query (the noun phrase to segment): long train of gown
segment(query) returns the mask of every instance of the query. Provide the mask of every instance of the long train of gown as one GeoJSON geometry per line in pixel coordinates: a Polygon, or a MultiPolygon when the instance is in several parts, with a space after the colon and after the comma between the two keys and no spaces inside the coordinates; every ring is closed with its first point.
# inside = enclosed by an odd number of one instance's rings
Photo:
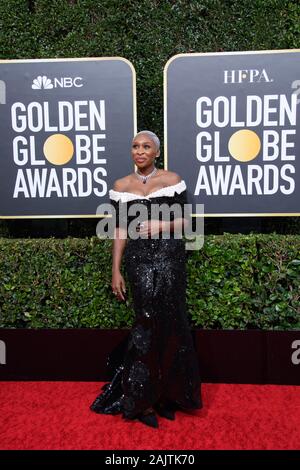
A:
{"type": "MultiPolygon", "coordinates": [[[[112,414],[122,413],[124,418],[132,419],[158,402],[167,401],[183,409],[196,409],[202,407],[198,363],[186,311],[186,258],[185,245],[183,239],[152,239],[138,238],[137,240],[129,239],[124,252],[125,267],[131,289],[135,314],[135,322],[125,342],[119,348],[123,348],[123,360],[115,367],[111,382],[104,385],[100,393],[91,405],[92,410],[99,413],[112,414]]],[[[151,203],[171,203],[178,202],[182,205],[186,200],[186,190],[166,196],[164,190],[158,190],[156,195],[144,199],[140,197],[138,202],[146,205],[150,213],[151,203]]],[[[184,186],[180,183],[172,186],[180,190],[184,186]]],[[[113,363],[114,350],[107,363],[113,363]]]]}

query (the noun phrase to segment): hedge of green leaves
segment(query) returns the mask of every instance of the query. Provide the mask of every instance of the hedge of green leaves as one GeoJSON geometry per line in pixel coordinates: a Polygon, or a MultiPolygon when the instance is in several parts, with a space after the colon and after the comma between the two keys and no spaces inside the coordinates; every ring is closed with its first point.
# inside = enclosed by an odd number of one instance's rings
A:
{"type": "MultiPolygon", "coordinates": [[[[71,238],[61,239],[0,239],[0,327],[55,328],[118,328],[131,326],[134,316],[131,294],[128,284],[129,296],[128,304],[116,300],[111,292],[111,241],[94,237],[82,239],[71,238]]],[[[225,235],[223,236],[206,236],[203,249],[190,252],[188,259],[188,283],[187,294],[188,310],[192,325],[203,328],[246,329],[250,328],[273,329],[300,329],[300,236],[258,235],[225,235]]]]}
{"type": "MultiPolygon", "coordinates": [[[[138,128],[150,128],[163,138],[163,68],[168,59],[178,53],[285,49],[300,48],[300,2],[296,0],[44,0],[0,0],[0,59],[121,56],[130,60],[137,71],[138,128]]],[[[133,318],[131,309],[113,298],[110,291],[110,242],[91,238],[44,239],[28,240],[1,239],[0,326],[11,327],[120,327],[129,325],[133,318]]],[[[191,255],[188,260],[189,272],[188,303],[190,315],[195,325],[206,328],[299,328],[299,236],[207,236],[204,249],[191,255]]],[[[44,222],[45,232],[84,236],[94,230],[94,225],[80,220],[67,222],[44,222]]],[[[26,236],[44,231],[32,221],[0,221],[0,232],[3,237],[26,236]]],[[[300,233],[299,218],[280,219],[266,218],[273,223],[272,230],[282,233],[289,224],[288,232],[300,233]]],[[[212,233],[219,233],[219,219],[212,228],[212,233]]]]}
{"type": "Polygon", "coordinates": [[[138,118],[139,128],[149,128],[163,136],[163,68],[168,59],[177,53],[258,50],[300,48],[300,5],[299,0],[119,0],[0,0],[0,59],[123,56],[132,62],[137,72],[138,118]]]}

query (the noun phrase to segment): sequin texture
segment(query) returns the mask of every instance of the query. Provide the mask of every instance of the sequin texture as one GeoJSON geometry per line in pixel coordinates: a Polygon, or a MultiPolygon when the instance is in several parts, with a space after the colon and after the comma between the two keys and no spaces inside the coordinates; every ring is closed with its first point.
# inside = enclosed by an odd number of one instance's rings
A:
{"type": "Polygon", "coordinates": [[[149,349],[151,341],[151,331],[149,330],[145,330],[142,325],[138,325],[132,330],[131,335],[131,337],[129,343],[129,348],[133,346],[134,345],[142,354],[146,354],[149,349]]]}
{"type": "MultiPolygon", "coordinates": [[[[125,418],[134,419],[138,414],[162,400],[166,400],[175,404],[182,409],[194,409],[202,407],[198,362],[186,310],[186,254],[184,240],[175,238],[167,239],[139,238],[135,240],[129,238],[124,253],[124,263],[132,295],[135,321],[127,340],[124,354],[119,356],[123,369],[116,372],[111,383],[115,383],[114,394],[109,388],[101,392],[91,407],[94,411],[105,413],[110,412],[110,406],[114,403],[113,411],[117,409],[116,402],[119,393],[118,407],[125,418]]],[[[186,201],[186,191],[173,195],[139,199],[139,203],[145,204],[150,215],[151,204],[164,203],[172,204],[176,201],[183,205],[186,201]]],[[[131,222],[129,217],[127,221],[119,221],[119,225],[131,222]]],[[[133,200],[128,205],[137,202],[133,200]]]]}
{"type": "Polygon", "coordinates": [[[140,361],[135,361],[130,370],[128,380],[130,391],[134,397],[141,397],[143,394],[144,388],[146,384],[149,379],[150,373],[146,365],[140,361]]]}

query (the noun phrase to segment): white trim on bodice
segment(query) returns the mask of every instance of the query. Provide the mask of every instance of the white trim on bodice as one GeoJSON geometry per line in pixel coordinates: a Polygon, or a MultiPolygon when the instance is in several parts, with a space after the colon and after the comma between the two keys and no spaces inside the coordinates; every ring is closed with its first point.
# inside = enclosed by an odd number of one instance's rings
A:
{"type": "Polygon", "coordinates": [[[146,196],[129,192],[121,192],[113,190],[113,189],[109,191],[109,196],[111,200],[117,201],[121,200],[121,202],[128,202],[132,200],[139,199],[149,199],[155,197],[159,197],[166,196],[170,197],[174,196],[175,192],[179,194],[185,190],[186,190],[186,185],[184,180],[181,180],[179,183],[165,187],[150,193],[146,196]]]}

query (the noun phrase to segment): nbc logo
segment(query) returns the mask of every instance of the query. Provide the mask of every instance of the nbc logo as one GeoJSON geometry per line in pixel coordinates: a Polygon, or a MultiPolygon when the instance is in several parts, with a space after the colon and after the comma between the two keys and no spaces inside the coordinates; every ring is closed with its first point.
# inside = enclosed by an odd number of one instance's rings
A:
{"type": "Polygon", "coordinates": [[[34,79],[32,85],[32,89],[51,89],[53,88],[53,84],[51,83],[51,79],[47,78],[47,76],[38,76],[38,77],[34,79]]]}
{"type": "Polygon", "coordinates": [[[82,80],[83,81],[82,77],[59,77],[61,78],[54,77],[53,80],[53,84],[51,79],[44,75],[45,76],[39,76],[33,80],[32,87],[32,89],[37,89],[41,90],[42,89],[65,88],[75,87],[78,88],[83,86],[82,80]]]}

